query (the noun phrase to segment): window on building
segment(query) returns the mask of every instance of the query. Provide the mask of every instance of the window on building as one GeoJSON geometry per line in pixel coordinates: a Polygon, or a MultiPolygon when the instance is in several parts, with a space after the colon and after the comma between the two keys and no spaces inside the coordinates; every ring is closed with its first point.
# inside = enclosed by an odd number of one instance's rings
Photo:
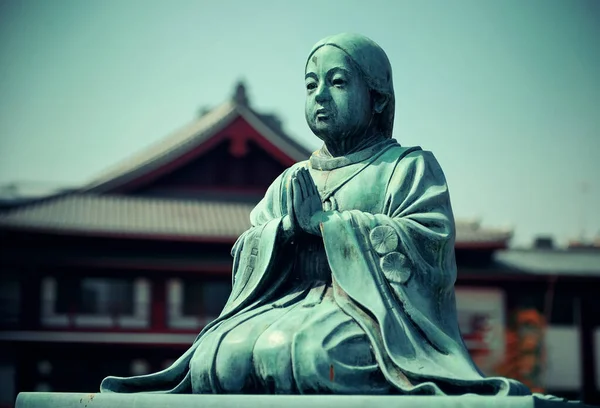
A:
{"type": "Polygon", "coordinates": [[[552,299],[550,325],[575,326],[575,300],[576,298],[574,294],[559,289],[555,291],[552,299]]]}
{"type": "Polygon", "coordinates": [[[183,286],[183,316],[210,317],[215,317],[220,314],[228,298],[231,291],[231,284],[227,281],[207,281],[203,282],[186,282],[183,286]]]}
{"type": "Polygon", "coordinates": [[[206,282],[204,286],[203,299],[204,299],[203,308],[206,316],[217,317],[222,311],[231,292],[231,284],[228,280],[224,282],[206,282]]]}
{"type": "Polygon", "coordinates": [[[75,279],[46,277],[42,280],[41,291],[42,300],[41,309],[41,321],[44,326],[66,327],[72,325],[83,327],[107,327],[140,328],[148,327],[150,312],[150,282],[143,278],[128,279],[110,278],[91,278],[75,279]]]}
{"type": "Polygon", "coordinates": [[[19,321],[20,309],[20,281],[16,278],[3,278],[0,282],[0,327],[8,327],[16,325],[19,321]]]}
{"type": "Polygon", "coordinates": [[[81,285],[81,313],[87,314],[129,315],[133,314],[133,281],[113,279],[93,279],[91,278],[82,280],[81,285]]]}
{"type": "Polygon", "coordinates": [[[132,315],[134,310],[134,284],[132,280],[108,278],[84,278],[80,280],[64,279],[59,281],[57,287],[56,312],[62,314],[75,313],[89,315],[106,315],[110,316],[123,315],[132,315]]]}
{"type": "Polygon", "coordinates": [[[167,284],[167,323],[169,327],[181,329],[192,329],[196,330],[215,318],[220,314],[228,298],[231,291],[231,284],[228,280],[200,281],[184,281],[181,279],[176,278],[170,280],[167,284]]]}
{"type": "Polygon", "coordinates": [[[182,311],[184,316],[195,316],[197,317],[202,316],[202,307],[203,301],[202,297],[203,293],[203,284],[200,282],[186,282],[183,286],[183,306],[182,311]]]}

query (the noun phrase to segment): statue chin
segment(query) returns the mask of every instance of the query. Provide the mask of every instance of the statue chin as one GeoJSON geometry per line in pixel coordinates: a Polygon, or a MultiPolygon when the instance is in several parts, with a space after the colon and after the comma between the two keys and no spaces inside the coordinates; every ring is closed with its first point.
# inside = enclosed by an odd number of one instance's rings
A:
{"type": "Polygon", "coordinates": [[[332,124],[326,123],[322,123],[308,122],[308,125],[314,135],[324,142],[326,143],[331,142],[342,139],[342,133],[340,130],[333,128],[332,124]]]}
{"type": "Polygon", "coordinates": [[[326,144],[328,149],[337,151],[338,150],[344,151],[349,150],[355,145],[359,144],[363,137],[357,137],[355,136],[361,133],[365,136],[366,128],[363,132],[359,132],[354,129],[348,129],[337,126],[326,124],[321,125],[309,124],[309,127],[315,136],[316,136],[326,144]],[[345,145],[349,143],[346,147],[345,145]]]}

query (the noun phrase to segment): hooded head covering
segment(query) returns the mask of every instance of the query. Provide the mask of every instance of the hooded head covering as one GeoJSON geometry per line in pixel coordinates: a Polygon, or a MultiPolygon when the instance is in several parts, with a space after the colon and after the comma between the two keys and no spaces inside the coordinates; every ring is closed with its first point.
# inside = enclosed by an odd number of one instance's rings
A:
{"type": "Polygon", "coordinates": [[[328,45],[333,46],[345,52],[358,68],[371,91],[387,96],[388,100],[387,104],[382,112],[377,115],[377,122],[378,130],[388,138],[392,138],[393,125],[395,110],[395,99],[393,85],[391,65],[385,53],[381,47],[370,39],[362,35],[350,33],[343,33],[327,37],[321,40],[314,45],[307,59],[305,70],[313,54],[322,47],[328,45]]]}

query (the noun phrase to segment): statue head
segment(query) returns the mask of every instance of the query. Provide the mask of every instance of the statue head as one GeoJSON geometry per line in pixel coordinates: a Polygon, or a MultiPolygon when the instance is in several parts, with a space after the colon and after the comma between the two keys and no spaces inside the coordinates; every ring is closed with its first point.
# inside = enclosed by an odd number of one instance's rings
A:
{"type": "Polygon", "coordinates": [[[391,66],[386,54],[375,42],[363,35],[344,33],[324,38],[314,45],[309,55],[305,68],[306,93],[305,116],[308,124],[313,133],[326,142],[333,142],[364,135],[368,130],[373,130],[388,138],[392,137],[395,103],[391,66]]]}

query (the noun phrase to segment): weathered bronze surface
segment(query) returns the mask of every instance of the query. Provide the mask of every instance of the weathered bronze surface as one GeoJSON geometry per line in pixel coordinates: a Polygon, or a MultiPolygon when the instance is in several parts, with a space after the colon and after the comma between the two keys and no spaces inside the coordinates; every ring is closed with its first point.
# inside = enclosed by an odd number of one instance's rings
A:
{"type": "Polygon", "coordinates": [[[305,68],[306,92],[305,117],[310,128],[325,144],[308,159],[282,172],[250,215],[252,227],[239,238],[233,248],[233,288],[222,314],[201,332],[194,343],[172,366],[158,373],[128,378],[107,377],[101,384],[101,392],[126,393],[146,392],[167,393],[391,394],[434,395],[527,395],[531,393],[522,383],[502,377],[486,378],[473,363],[461,337],[457,321],[454,290],[456,276],[454,219],[445,177],[433,154],[420,148],[402,146],[392,137],[395,103],[391,66],[384,51],[370,39],[357,34],[340,34],[320,40],[309,53],[305,68]]]}

